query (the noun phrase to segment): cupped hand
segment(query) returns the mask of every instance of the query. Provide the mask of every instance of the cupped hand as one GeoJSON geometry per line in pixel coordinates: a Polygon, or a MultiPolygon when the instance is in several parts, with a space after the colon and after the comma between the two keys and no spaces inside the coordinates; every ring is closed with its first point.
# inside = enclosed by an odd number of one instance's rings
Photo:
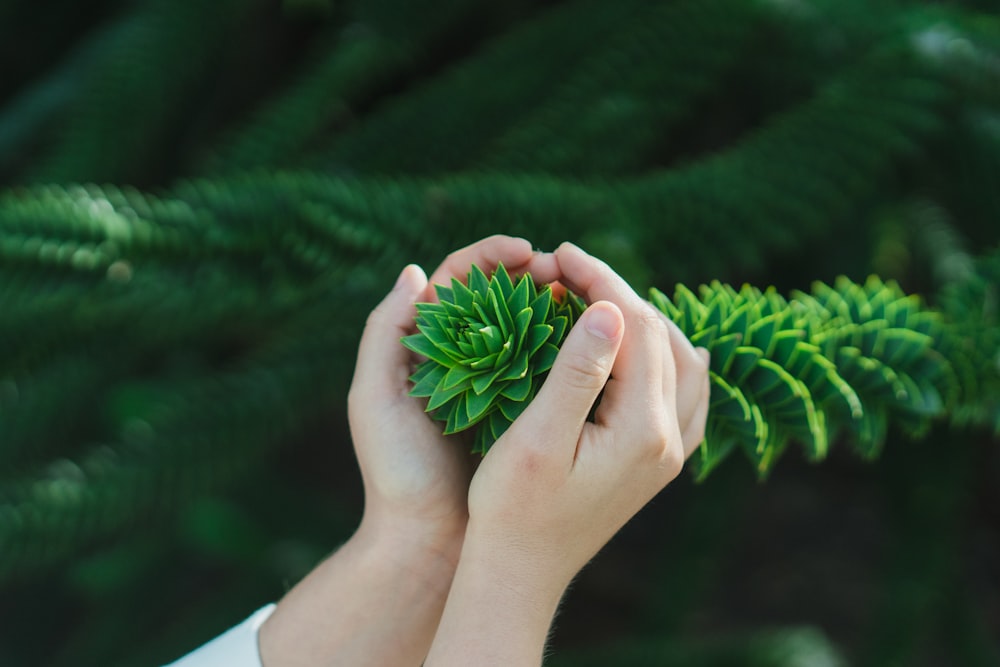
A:
{"type": "Polygon", "coordinates": [[[684,461],[703,440],[709,393],[707,350],[696,350],[687,339],[607,265],[571,244],[564,244],[554,253],[558,281],[592,303],[568,336],[547,379],[534,401],[487,453],[472,482],[469,500],[470,520],[462,559],[486,559],[489,568],[526,594],[559,596],[570,580],[627,521],[680,472],[684,461]],[[586,421],[599,394],[601,399],[591,421],[586,421]]]}
{"type": "Polygon", "coordinates": [[[468,516],[467,504],[468,486],[474,463],[467,444],[459,438],[442,436],[442,427],[424,412],[423,402],[409,396],[409,377],[417,358],[400,344],[400,338],[414,332],[415,302],[436,300],[433,284],[449,284],[453,277],[464,281],[472,263],[490,273],[501,261],[513,275],[531,271],[541,280],[555,280],[556,262],[552,256],[535,253],[527,240],[505,236],[493,236],[450,254],[429,279],[416,264],[405,267],[392,290],[369,316],[362,336],[354,377],[348,396],[348,413],[350,426],[365,489],[365,511],[361,530],[388,532],[422,542],[457,559],[468,516]]]}

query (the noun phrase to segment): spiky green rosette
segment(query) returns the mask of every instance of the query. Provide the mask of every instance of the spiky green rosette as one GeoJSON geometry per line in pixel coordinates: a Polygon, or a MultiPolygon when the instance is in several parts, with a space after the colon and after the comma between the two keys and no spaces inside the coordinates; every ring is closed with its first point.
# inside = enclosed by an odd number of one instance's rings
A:
{"type": "Polygon", "coordinates": [[[873,457],[880,451],[890,421],[917,436],[944,410],[945,398],[955,393],[954,375],[947,360],[937,350],[946,331],[938,314],[923,309],[917,296],[907,296],[893,283],[885,283],[872,276],[863,286],[842,277],[832,287],[817,282],[811,294],[797,293],[788,301],[771,289],[763,292],[746,285],[738,291],[717,282],[701,287],[698,295],[679,285],[672,301],[656,290],[651,290],[652,302],[681,328],[694,344],[710,349],[712,394],[705,441],[692,461],[698,478],[703,478],[737,446],[748,454],[763,477],[791,441],[800,442],[815,461],[827,455],[829,434],[843,434],[863,456],[873,457]]]}
{"type": "Polygon", "coordinates": [[[450,434],[477,427],[472,451],[485,453],[534,397],[551,367],[567,332],[583,309],[583,301],[568,291],[561,300],[556,300],[549,286],[536,287],[529,274],[522,276],[515,286],[506,269],[501,264],[489,280],[481,269],[473,265],[466,285],[453,278],[451,287],[435,286],[439,303],[418,303],[416,323],[420,333],[402,338],[402,343],[411,350],[426,357],[409,379],[414,383],[410,395],[429,398],[426,410],[445,423],[444,434],[450,434]]]}

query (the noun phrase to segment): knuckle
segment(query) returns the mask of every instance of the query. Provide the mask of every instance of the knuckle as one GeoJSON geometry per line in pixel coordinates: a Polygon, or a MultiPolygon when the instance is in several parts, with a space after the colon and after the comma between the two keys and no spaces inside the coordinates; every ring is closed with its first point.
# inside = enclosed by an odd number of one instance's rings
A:
{"type": "Polygon", "coordinates": [[[560,378],[562,383],[571,388],[580,389],[591,389],[603,387],[608,375],[608,370],[605,363],[583,354],[563,348],[560,378]]]}
{"type": "Polygon", "coordinates": [[[640,443],[640,449],[646,455],[653,458],[659,458],[665,450],[670,444],[671,433],[666,424],[664,419],[659,415],[653,413],[649,422],[643,431],[640,443]]]}
{"type": "Polygon", "coordinates": [[[523,478],[531,478],[536,476],[547,467],[548,462],[544,454],[535,448],[531,447],[524,447],[518,453],[515,463],[515,467],[519,475],[523,478]]]}
{"type": "Polygon", "coordinates": [[[678,475],[684,463],[684,453],[681,433],[676,425],[668,423],[666,419],[659,419],[647,430],[647,437],[643,449],[646,455],[655,460],[661,471],[672,479],[678,475]]]}
{"type": "Polygon", "coordinates": [[[704,422],[701,422],[691,438],[693,442],[689,443],[691,449],[695,449],[703,443],[705,439],[706,431],[704,422]]]}
{"type": "Polygon", "coordinates": [[[673,446],[666,448],[659,462],[659,467],[663,474],[668,480],[672,480],[679,476],[683,468],[685,460],[683,449],[677,443],[673,446]]]}
{"type": "Polygon", "coordinates": [[[667,334],[667,327],[663,317],[655,308],[646,302],[643,302],[642,306],[637,314],[638,325],[650,332],[655,332],[659,334],[667,334]]]}

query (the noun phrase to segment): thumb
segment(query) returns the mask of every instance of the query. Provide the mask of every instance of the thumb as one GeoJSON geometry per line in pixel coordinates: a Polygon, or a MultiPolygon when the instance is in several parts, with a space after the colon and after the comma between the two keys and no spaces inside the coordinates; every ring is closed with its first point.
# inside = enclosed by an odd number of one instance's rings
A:
{"type": "Polygon", "coordinates": [[[372,399],[397,396],[406,385],[409,374],[410,353],[398,340],[411,332],[416,312],[414,302],[427,284],[426,276],[420,267],[412,264],[403,269],[393,289],[370,314],[361,337],[352,388],[357,392],[369,394],[372,399]]]}
{"type": "Polygon", "coordinates": [[[599,301],[590,306],[582,315],[565,340],[544,384],[518,421],[538,443],[561,443],[569,439],[570,453],[575,452],[578,439],[590,410],[609,378],[623,337],[624,319],[619,308],[611,302],[599,301]]]}

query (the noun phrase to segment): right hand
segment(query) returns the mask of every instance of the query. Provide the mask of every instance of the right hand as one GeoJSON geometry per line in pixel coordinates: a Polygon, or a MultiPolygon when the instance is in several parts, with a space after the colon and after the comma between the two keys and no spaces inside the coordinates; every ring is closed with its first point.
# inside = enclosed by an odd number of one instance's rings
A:
{"type": "Polygon", "coordinates": [[[559,281],[592,303],[570,332],[547,379],[534,401],[489,451],[472,480],[469,498],[470,519],[461,561],[485,559],[485,569],[528,596],[548,596],[538,601],[545,606],[558,599],[572,578],[628,520],[680,472],[684,461],[703,440],[709,394],[707,350],[696,350],[687,339],[606,264],[571,244],[564,244],[555,252],[559,281]],[[603,394],[592,423],[586,418],[602,390],[603,394]]]}

